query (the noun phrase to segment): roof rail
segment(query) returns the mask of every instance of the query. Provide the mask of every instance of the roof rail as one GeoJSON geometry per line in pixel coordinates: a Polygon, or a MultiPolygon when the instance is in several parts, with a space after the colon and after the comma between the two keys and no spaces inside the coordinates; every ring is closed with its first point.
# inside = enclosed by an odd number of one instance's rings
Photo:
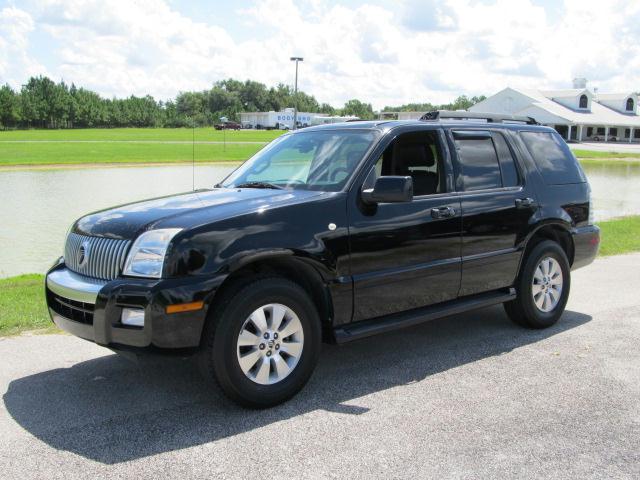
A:
{"type": "Polygon", "coordinates": [[[463,120],[484,120],[488,123],[513,123],[535,125],[540,125],[533,117],[525,116],[517,116],[505,114],[500,114],[460,111],[437,110],[435,111],[427,112],[419,119],[422,121],[436,121],[448,119],[463,120]]]}

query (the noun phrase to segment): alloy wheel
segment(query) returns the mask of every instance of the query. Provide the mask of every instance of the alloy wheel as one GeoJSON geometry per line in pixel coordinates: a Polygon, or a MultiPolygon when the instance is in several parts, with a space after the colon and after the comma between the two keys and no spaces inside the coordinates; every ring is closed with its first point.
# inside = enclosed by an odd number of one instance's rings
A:
{"type": "Polygon", "coordinates": [[[237,342],[237,356],[240,367],[246,377],[256,383],[263,385],[272,385],[281,381],[285,378],[294,370],[300,359],[303,350],[304,342],[303,328],[299,318],[291,308],[281,304],[271,303],[258,308],[246,319],[240,331],[237,342]]]}
{"type": "Polygon", "coordinates": [[[553,311],[558,304],[562,296],[563,280],[562,270],[558,261],[551,257],[544,257],[539,262],[534,272],[532,283],[532,294],[535,305],[541,311],[547,313],[553,311]]]}

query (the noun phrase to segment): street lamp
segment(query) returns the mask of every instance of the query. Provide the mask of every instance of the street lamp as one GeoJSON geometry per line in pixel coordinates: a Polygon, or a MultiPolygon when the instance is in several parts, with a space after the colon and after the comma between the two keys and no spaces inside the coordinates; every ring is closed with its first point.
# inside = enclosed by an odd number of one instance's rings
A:
{"type": "Polygon", "coordinates": [[[293,130],[297,129],[297,94],[298,72],[298,62],[304,61],[302,57],[291,57],[290,60],[295,62],[295,73],[294,96],[294,117],[293,130]]]}

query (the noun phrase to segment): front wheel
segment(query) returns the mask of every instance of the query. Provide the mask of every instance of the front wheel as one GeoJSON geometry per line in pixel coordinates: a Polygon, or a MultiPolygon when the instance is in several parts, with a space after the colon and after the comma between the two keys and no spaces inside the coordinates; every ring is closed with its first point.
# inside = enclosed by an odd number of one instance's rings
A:
{"type": "Polygon", "coordinates": [[[539,329],[549,327],[556,323],[564,311],[568,299],[570,288],[570,266],[564,250],[555,242],[549,240],[545,240],[536,245],[526,258],[516,284],[517,298],[504,304],[505,310],[511,320],[522,326],[539,329]]]}
{"type": "Polygon", "coordinates": [[[215,378],[226,395],[241,405],[254,408],[269,407],[283,402],[298,392],[305,384],[311,375],[319,357],[321,342],[320,322],[315,306],[305,291],[298,285],[284,278],[272,277],[258,280],[226,294],[220,300],[210,319],[204,334],[201,363],[206,376],[215,378]]]}

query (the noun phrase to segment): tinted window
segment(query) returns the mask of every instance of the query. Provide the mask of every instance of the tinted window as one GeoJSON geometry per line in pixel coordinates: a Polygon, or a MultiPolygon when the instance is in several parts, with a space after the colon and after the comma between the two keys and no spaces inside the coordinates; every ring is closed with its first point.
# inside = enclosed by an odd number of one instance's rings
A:
{"type": "Polygon", "coordinates": [[[521,135],[541,174],[547,184],[561,184],[580,183],[586,181],[581,168],[573,155],[568,148],[557,135],[543,132],[521,132],[521,135]]]}
{"type": "Polygon", "coordinates": [[[456,138],[456,146],[459,159],[464,190],[476,190],[498,188],[502,186],[501,175],[496,152],[491,137],[481,138],[469,137],[471,138],[456,138]]]}
{"type": "Polygon", "coordinates": [[[502,176],[503,186],[506,187],[515,186],[519,185],[519,177],[515,163],[511,152],[505,139],[501,133],[494,133],[493,137],[498,154],[502,176]]]}
{"type": "Polygon", "coordinates": [[[444,192],[444,173],[442,165],[442,157],[440,153],[440,146],[437,133],[433,131],[423,131],[402,134],[387,147],[377,162],[375,167],[376,177],[385,176],[411,176],[413,180],[413,188],[414,196],[430,195],[444,192]]]}

